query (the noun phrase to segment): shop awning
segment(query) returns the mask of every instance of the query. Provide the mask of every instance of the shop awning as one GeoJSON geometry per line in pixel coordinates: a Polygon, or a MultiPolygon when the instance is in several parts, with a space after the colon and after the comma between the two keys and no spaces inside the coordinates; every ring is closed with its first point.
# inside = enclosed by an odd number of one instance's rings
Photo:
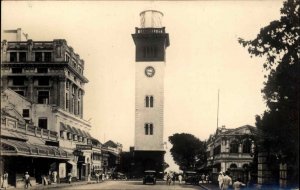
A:
{"type": "Polygon", "coordinates": [[[81,129],[77,129],[78,133],[79,131],[80,136],[85,137],[81,129]]]}
{"type": "Polygon", "coordinates": [[[6,156],[18,156],[39,157],[51,158],[62,159],[70,159],[71,155],[67,153],[67,152],[60,148],[52,146],[44,145],[31,144],[27,142],[10,139],[1,139],[1,155],[6,156]]]}
{"type": "Polygon", "coordinates": [[[91,137],[90,133],[83,130],[81,131],[84,133],[85,137],[90,138],[91,138],[91,137]]]}
{"type": "Polygon", "coordinates": [[[68,131],[68,130],[65,124],[61,122],[60,123],[60,131],[68,131]]]}
{"type": "Polygon", "coordinates": [[[75,132],[70,125],[66,125],[68,132],[73,133],[71,134],[76,134],[76,130],[75,132]]]}
{"type": "Polygon", "coordinates": [[[74,132],[74,134],[79,135],[77,136],[81,136],[78,130],[79,129],[74,128],[76,127],[71,127],[74,132]]]}

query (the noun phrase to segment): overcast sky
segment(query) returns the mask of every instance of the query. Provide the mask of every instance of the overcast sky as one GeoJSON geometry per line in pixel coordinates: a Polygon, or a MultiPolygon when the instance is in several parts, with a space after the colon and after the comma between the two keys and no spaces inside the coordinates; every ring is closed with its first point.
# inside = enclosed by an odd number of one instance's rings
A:
{"type": "MultiPolygon", "coordinates": [[[[237,41],[238,37],[253,39],[262,27],[279,18],[282,1],[217,1],[124,1],[62,1],[46,2],[38,1],[28,2],[18,1],[2,2],[2,29],[12,29],[21,28],[24,32],[29,34],[29,38],[38,41],[58,39],[66,39],[68,44],[85,60],[85,66],[84,75],[91,81],[85,85],[86,93],[84,99],[84,118],[91,121],[92,127],[92,135],[103,142],[110,139],[122,143],[125,151],[134,144],[135,66],[135,48],[131,35],[140,24],[139,13],[146,9],[157,9],[164,13],[163,24],[170,36],[170,45],[167,50],[167,57],[165,73],[165,97],[164,142],[171,134],[184,132],[192,134],[204,141],[217,129],[217,111],[218,89],[220,89],[220,99],[219,126],[224,125],[228,128],[236,128],[247,124],[255,126],[255,115],[261,115],[266,108],[260,91],[263,85],[263,74],[262,65],[263,59],[251,58],[247,51],[237,41]]],[[[166,161],[172,165],[169,154],[166,161]]]]}

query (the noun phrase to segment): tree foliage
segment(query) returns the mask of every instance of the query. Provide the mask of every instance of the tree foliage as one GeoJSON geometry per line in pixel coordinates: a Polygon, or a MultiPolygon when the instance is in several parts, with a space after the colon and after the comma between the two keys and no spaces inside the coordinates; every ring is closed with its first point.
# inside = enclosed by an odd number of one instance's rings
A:
{"type": "Polygon", "coordinates": [[[181,170],[185,170],[194,169],[199,166],[200,166],[206,162],[206,143],[201,141],[197,138],[191,134],[183,133],[179,134],[177,133],[169,137],[169,142],[174,146],[170,149],[171,155],[172,155],[175,162],[179,167],[181,170]]]}
{"type": "Polygon", "coordinates": [[[258,56],[265,56],[266,60],[262,65],[268,73],[262,91],[268,108],[262,116],[256,116],[256,125],[259,131],[259,146],[261,150],[267,151],[277,157],[279,162],[285,162],[293,166],[294,174],[291,180],[299,184],[299,129],[300,79],[300,65],[299,61],[300,53],[299,49],[300,43],[300,17],[299,19],[300,0],[286,0],[281,11],[281,16],[279,20],[272,21],[269,25],[261,29],[256,38],[248,41],[240,38],[239,43],[246,47],[251,55],[258,56]]]}

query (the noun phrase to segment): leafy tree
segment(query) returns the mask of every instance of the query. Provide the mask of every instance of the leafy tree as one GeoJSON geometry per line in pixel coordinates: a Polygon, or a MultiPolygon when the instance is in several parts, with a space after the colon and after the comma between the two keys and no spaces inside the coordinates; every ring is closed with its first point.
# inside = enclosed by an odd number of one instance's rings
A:
{"type": "Polygon", "coordinates": [[[246,47],[251,55],[258,56],[265,56],[266,60],[263,64],[267,74],[265,75],[266,79],[262,92],[268,108],[262,116],[256,116],[256,125],[259,131],[260,136],[257,138],[260,149],[268,152],[277,158],[277,162],[284,162],[291,166],[289,173],[291,184],[299,185],[299,115],[300,95],[299,91],[300,85],[300,67],[299,59],[300,53],[299,49],[300,41],[300,21],[299,14],[300,0],[288,0],[283,3],[281,11],[281,18],[272,22],[267,26],[261,29],[256,38],[248,41],[240,38],[239,43],[246,47]]]}
{"type": "Polygon", "coordinates": [[[206,143],[201,141],[197,138],[191,134],[183,133],[179,134],[177,133],[169,137],[169,141],[173,146],[170,150],[172,156],[176,164],[178,164],[180,169],[183,170],[195,169],[195,167],[199,166],[205,163],[206,161],[206,143]]]}

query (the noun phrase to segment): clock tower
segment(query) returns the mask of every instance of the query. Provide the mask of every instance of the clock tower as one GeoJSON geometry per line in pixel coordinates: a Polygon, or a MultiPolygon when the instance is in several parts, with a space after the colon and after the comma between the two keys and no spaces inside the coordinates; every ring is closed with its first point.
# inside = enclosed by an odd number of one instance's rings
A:
{"type": "Polygon", "coordinates": [[[166,63],[166,49],[169,45],[169,35],[165,31],[165,27],[162,26],[162,22],[163,13],[155,10],[147,10],[140,13],[141,24],[140,28],[136,28],[135,32],[132,36],[136,47],[135,54],[135,131],[134,154],[134,167],[136,172],[135,176],[139,176],[145,170],[156,170],[156,172],[163,172],[164,156],[165,155],[163,138],[164,118],[164,71],[166,63]]]}

